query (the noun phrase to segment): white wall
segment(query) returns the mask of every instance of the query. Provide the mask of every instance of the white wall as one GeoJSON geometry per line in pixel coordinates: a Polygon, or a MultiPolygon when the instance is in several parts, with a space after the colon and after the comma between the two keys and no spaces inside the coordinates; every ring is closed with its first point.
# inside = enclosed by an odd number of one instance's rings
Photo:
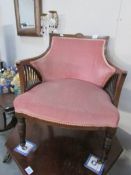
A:
{"type": "Polygon", "coordinates": [[[1,58],[3,60],[8,60],[9,64],[13,62],[13,60],[17,57],[16,40],[16,28],[14,24],[15,24],[14,10],[13,5],[13,1],[6,0],[4,1],[0,1],[0,26],[1,24],[0,31],[0,42],[1,48],[0,46],[1,58]]]}
{"type": "MultiPolygon", "coordinates": [[[[131,140],[130,142],[127,140],[131,139],[131,126],[130,128],[131,119],[130,115],[131,111],[130,103],[131,99],[131,39],[131,9],[130,11],[131,4],[131,0],[95,0],[43,0],[43,11],[46,12],[50,10],[57,10],[60,17],[60,23],[59,30],[64,33],[76,33],[80,32],[84,34],[88,34],[90,35],[94,34],[103,35],[108,35],[111,37],[108,49],[109,49],[112,61],[124,69],[128,70],[128,75],[121,96],[119,108],[121,112],[121,119],[119,125],[121,129],[118,133],[120,139],[126,151],[124,155],[127,158],[125,159],[130,161],[129,165],[131,165],[131,158],[128,156],[131,155],[130,151],[131,147],[131,140]]],[[[2,59],[7,59],[8,63],[11,59],[13,60],[31,57],[39,54],[48,47],[48,38],[38,37],[21,37],[16,35],[15,17],[14,13],[13,0],[1,0],[0,3],[0,50],[2,59]]],[[[123,173],[121,167],[118,171],[119,163],[115,166],[117,169],[114,168],[117,173],[114,174],[128,174],[127,169],[127,165],[123,173]]],[[[125,164],[123,163],[123,169],[125,164]]]]}
{"type": "MultiPolygon", "coordinates": [[[[74,0],[66,1],[56,0],[52,1],[50,0],[48,0],[43,1],[43,11],[46,12],[49,10],[54,9],[52,10],[57,10],[59,15],[60,15],[60,31],[64,33],[75,33],[80,32],[84,34],[93,34],[108,35],[112,37],[111,41],[112,43],[116,35],[116,30],[119,20],[118,22],[120,4],[121,0],[115,0],[115,2],[111,1],[99,0],[101,1],[93,0],[74,0]]],[[[42,52],[42,50],[46,48],[47,47],[47,43],[45,38],[27,37],[20,37],[16,35],[15,17],[14,12],[13,0],[7,0],[3,1],[0,1],[0,10],[2,21],[1,26],[2,24],[2,30],[0,34],[3,35],[5,25],[10,25],[10,28],[11,26],[13,30],[12,32],[15,33],[15,37],[14,37],[13,41],[15,40],[17,56],[16,55],[17,59],[22,59],[20,58],[34,56],[42,52]]],[[[2,50],[2,54],[3,58],[5,58],[7,53],[4,53],[3,48],[2,50]]]]}

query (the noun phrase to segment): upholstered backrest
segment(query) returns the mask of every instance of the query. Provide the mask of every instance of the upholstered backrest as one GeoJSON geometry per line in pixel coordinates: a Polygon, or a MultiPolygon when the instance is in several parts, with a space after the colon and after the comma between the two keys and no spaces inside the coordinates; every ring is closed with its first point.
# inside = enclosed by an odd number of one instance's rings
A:
{"type": "Polygon", "coordinates": [[[71,78],[83,80],[91,82],[101,87],[103,87],[108,80],[114,73],[115,72],[115,68],[108,64],[104,54],[104,50],[106,42],[106,40],[104,39],[93,39],[81,38],[65,37],[53,36],[52,39],[51,46],[49,50],[46,55],[32,63],[40,72],[42,74],[43,80],[48,81],[54,80],[56,79],[71,78]]]}

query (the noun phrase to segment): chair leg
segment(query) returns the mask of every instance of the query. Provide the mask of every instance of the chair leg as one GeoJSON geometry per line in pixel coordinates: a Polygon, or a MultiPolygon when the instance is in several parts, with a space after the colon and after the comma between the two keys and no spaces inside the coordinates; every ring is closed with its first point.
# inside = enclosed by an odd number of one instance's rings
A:
{"type": "Polygon", "coordinates": [[[9,163],[10,162],[12,158],[10,153],[8,152],[7,152],[3,159],[3,163],[9,163]]]}
{"type": "Polygon", "coordinates": [[[18,119],[18,130],[20,142],[20,144],[23,150],[24,149],[25,151],[26,147],[25,145],[26,143],[26,125],[25,118],[21,117],[16,118],[18,119]]]}
{"type": "Polygon", "coordinates": [[[48,130],[50,139],[53,139],[54,137],[54,131],[52,126],[48,126],[48,130]]]}
{"type": "Polygon", "coordinates": [[[105,137],[103,147],[103,152],[102,157],[100,161],[103,163],[108,159],[108,156],[111,149],[112,143],[113,138],[116,132],[116,129],[110,128],[111,129],[106,129],[105,137]]]}

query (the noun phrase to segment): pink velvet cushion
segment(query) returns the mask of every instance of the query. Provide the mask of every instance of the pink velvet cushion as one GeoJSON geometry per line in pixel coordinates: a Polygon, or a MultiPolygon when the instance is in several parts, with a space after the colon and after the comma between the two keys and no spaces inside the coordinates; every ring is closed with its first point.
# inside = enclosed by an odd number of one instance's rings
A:
{"type": "Polygon", "coordinates": [[[62,80],[58,80],[46,82],[38,85],[29,91],[17,97],[14,102],[14,105],[16,112],[25,114],[30,116],[36,118],[46,121],[50,121],[67,125],[85,126],[110,127],[117,127],[119,119],[119,114],[117,108],[112,104],[110,99],[108,95],[100,88],[93,84],[86,81],[79,80],[73,79],[64,79],[62,80]]]}
{"type": "Polygon", "coordinates": [[[115,70],[114,67],[110,66],[106,60],[105,56],[104,55],[105,40],[103,39],[92,39],[78,38],[56,37],[57,36],[53,37],[51,47],[47,54],[43,57],[31,63],[40,71],[40,72],[43,78],[43,80],[48,81],[58,79],[69,78],[73,78],[88,81],[93,83],[101,87],[103,87],[110,77],[114,74],[115,70]]]}

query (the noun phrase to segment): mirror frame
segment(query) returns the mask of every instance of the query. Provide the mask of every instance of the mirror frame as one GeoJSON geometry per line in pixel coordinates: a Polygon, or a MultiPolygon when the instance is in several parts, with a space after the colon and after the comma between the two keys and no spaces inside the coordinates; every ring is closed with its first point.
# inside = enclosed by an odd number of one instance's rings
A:
{"type": "Polygon", "coordinates": [[[21,36],[41,36],[41,22],[42,6],[42,0],[34,0],[34,9],[35,23],[35,27],[33,28],[21,28],[20,22],[20,18],[19,5],[19,0],[14,0],[15,13],[16,17],[16,18],[17,34],[21,36]]]}

